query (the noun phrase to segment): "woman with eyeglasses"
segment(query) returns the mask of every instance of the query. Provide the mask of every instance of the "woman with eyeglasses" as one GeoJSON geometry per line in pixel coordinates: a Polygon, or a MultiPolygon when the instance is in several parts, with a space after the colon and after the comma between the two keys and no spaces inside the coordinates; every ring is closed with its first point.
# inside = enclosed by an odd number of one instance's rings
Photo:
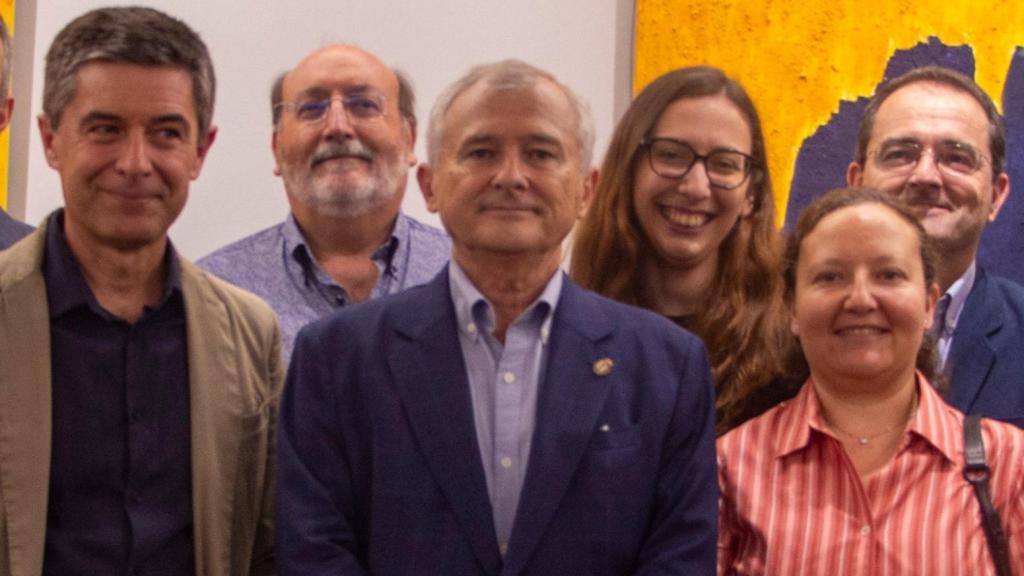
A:
{"type": "Polygon", "coordinates": [[[762,129],[756,109],[741,85],[714,67],[690,67],[669,72],[648,85],[632,103],[616,129],[603,164],[596,198],[575,237],[571,268],[572,277],[582,285],[617,300],[653,309],[702,337],[709,351],[717,390],[716,415],[719,435],[775,403],[776,387],[771,385],[779,373],[785,332],[778,264],[780,242],[775,225],[775,213],[762,129]]]}
{"type": "Polygon", "coordinates": [[[979,482],[983,469],[980,462],[968,469],[964,415],[944,402],[934,387],[934,342],[928,335],[938,297],[934,246],[914,214],[896,197],[870,189],[839,189],[819,197],[802,212],[784,253],[783,272],[792,334],[796,341],[786,372],[805,381],[796,396],[717,439],[721,493],[718,574],[831,576],[839,574],[927,575],[931,576],[1024,574],[1024,431],[1006,423],[981,419],[979,427],[987,481],[984,498],[968,478],[979,482]],[[986,515],[984,499],[994,512],[986,515]]]}

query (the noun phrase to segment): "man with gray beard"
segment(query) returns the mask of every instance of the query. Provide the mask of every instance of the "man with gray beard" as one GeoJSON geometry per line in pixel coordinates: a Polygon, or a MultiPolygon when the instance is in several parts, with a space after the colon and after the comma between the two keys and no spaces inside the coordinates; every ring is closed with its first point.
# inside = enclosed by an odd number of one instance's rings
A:
{"type": "Polygon", "coordinates": [[[272,137],[276,174],[282,177],[291,211],[284,222],[223,247],[198,261],[200,266],[264,298],[278,313],[282,330],[285,358],[290,357],[295,335],[302,326],[344,305],[394,293],[430,280],[446,264],[451,245],[445,233],[400,213],[409,168],[417,164],[413,149],[416,135],[413,93],[408,81],[367,51],[348,45],[329,45],[313,52],[275,81],[271,94],[274,129],[272,137]]]}

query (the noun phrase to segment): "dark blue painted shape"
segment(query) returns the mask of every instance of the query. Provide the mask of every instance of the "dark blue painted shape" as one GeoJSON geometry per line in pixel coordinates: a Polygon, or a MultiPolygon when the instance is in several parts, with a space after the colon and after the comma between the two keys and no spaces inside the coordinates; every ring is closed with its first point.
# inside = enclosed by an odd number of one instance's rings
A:
{"type": "MultiPolygon", "coordinates": [[[[1010,198],[997,220],[986,229],[979,255],[979,261],[995,274],[1024,283],[1024,197],[1024,126],[1024,49],[1018,48],[1011,63],[1002,99],[1008,135],[1006,169],[1013,183],[1017,183],[1018,192],[1011,191],[1010,198]]],[[[817,196],[833,188],[845,185],[847,167],[854,154],[857,126],[867,102],[867,98],[859,98],[853,102],[843,101],[828,122],[804,141],[797,159],[787,208],[786,229],[791,228],[801,209],[817,196]]],[[[975,70],[973,51],[969,46],[946,46],[934,37],[908,50],[898,50],[889,61],[882,82],[916,67],[932,64],[943,65],[973,77],[975,70]]]]}

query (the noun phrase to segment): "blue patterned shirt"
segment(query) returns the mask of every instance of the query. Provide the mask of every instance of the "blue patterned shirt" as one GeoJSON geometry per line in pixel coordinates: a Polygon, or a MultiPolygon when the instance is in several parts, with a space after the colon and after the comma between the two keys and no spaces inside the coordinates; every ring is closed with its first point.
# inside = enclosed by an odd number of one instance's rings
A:
{"type": "MultiPolygon", "coordinates": [[[[220,277],[265,299],[277,313],[281,327],[284,358],[289,359],[297,333],[305,325],[352,301],[347,292],[318,266],[293,215],[289,214],[285,221],[221,248],[199,260],[198,265],[220,277]]],[[[380,272],[370,299],[399,292],[410,287],[426,283],[442,270],[450,255],[450,241],[444,232],[399,213],[390,238],[376,250],[372,257],[380,272]]]]}

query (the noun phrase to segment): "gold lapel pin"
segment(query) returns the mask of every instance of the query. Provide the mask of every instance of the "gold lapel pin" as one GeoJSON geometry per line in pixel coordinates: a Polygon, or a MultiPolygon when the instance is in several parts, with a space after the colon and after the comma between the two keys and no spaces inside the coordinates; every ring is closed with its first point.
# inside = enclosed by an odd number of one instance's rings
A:
{"type": "Polygon", "coordinates": [[[609,374],[614,366],[614,361],[610,358],[606,357],[598,360],[593,363],[593,371],[595,375],[601,376],[605,376],[609,374]]]}

